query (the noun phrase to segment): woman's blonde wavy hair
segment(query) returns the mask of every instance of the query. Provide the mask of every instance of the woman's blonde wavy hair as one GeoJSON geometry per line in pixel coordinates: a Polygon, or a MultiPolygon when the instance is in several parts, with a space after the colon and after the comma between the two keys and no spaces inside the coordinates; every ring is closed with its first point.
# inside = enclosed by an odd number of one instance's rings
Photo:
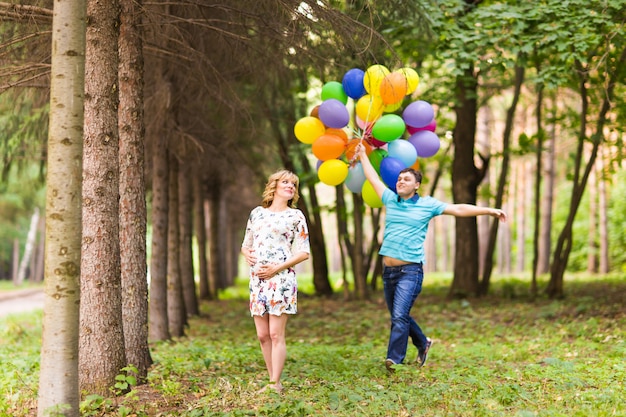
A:
{"type": "Polygon", "coordinates": [[[297,175],[288,170],[279,170],[271,175],[268,179],[262,197],[262,206],[267,209],[272,204],[278,181],[286,179],[295,183],[295,192],[293,198],[288,202],[288,206],[296,209],[299,198],[299,179],[297,175]]]}

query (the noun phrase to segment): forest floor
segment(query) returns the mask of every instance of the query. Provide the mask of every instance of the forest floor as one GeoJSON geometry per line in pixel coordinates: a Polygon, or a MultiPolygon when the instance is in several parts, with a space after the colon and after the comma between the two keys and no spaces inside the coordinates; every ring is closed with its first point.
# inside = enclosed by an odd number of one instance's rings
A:
{"type": "MultiPolygon", "coordinates": [[[[284,393],[258,392],[268,381],[266,372],[245,297],[202,302],[200,316],[190,318],[186,337],[151,345],[151,353],[155,362],[148,375],[148,383],[134,387],[127,395],[106,397],[85,395],[81,404],[81,416],[351,416],[444,416],[448,417],[505,416],[626,416],[626,399],[623,395],[626,373],[626,278],[583,278],[566,282],[567,297],[562,300],[550,300],[540,296],[534,301],[527,296],[528,282],[513,280],[495,281],[491,295],[480,299],[446,300],[449,280],[428,279],[412,313],[434,344],[425,367],[420,368],[414,362],[416,350],[410,345],[406,364],[397,366],[394,374],[388,373],[383,364],[389,328],[389,318],[381,292],[374,292],[368,301],[344,301],[342,297],[318,298],[300,294],[298,314],[290,319],[287,326],[288,357],[283,375],[284,393]]],[[[20,375],[12,389],[20,392],[0,415],[18,417],[35,415],[36,367],[31,364],[20,375]]],[[[35,329],[22,324],[15,340],[30,345],[38,342],[35,329]]],[[[11,343],[11,347],[27,353],[29,349],[11,343]]],[[[9,382],[0,378],[0,398],[3,389],[9,382]]],[[[0,356],[5,354],[4,341],[0,340],[0,356]]],[[[7,324],[0,317],[0,335],[7,324]]]]}

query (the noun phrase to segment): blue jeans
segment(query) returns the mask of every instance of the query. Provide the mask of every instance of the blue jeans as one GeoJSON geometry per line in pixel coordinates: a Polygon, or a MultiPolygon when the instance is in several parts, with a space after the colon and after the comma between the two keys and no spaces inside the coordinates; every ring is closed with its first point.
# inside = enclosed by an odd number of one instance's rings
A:
{"type": "Polygon", "coordinates": [[[387,354],[387,358],[398,364],[402,363],[406,356],[409,336],[418,350],[423,350],[426,345],[427,339],[419,326],[410,315],[411,308],[421,291],[423,279],[423,265],[414,263],[406,265],[391,267],[385,266],[383,270],[383,280],[386,303],[391,316],[391,328],[387,354]]]}

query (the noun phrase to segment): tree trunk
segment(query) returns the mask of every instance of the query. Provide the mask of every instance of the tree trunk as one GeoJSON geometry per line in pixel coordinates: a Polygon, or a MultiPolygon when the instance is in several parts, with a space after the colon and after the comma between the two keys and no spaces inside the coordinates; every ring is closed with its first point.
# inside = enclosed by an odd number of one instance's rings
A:
{"type": "Polygon", "coordinates": [[[209,229],[208,233],[209,239],[209,285],[212,298],[217,298],[218,290],[223,288],[220,276],[220,254],[219,250],[220,246],[219,221],[220,193],[220,186],[217,184],[213,184],[209,191],[208,207],[209,225],[209,229]]]}
{"type": "MultiPolygon", "coordinates": [[[[353,248],[349,236],[347,225],[348,212],[345,202],[345,195],[343,187],[336,187],[336,211],[337,233],[337,238],[339,245],[339,251],[342,276],[341,280],[343,289],[344,300],[350,300],[350,294],[349,285],[347,277],[348,259],[349,257],[351,259],[350,266],[354,271],[354,257],[345,255],[352,254],[353,248]]],[[[356,289],[357,282],[355,278],[355,287],[356,289]]],[[[353,277],[357,277],[354,273],[353,277]]]]}
{"type": "Polygon", "coordinates": [[[81,280],[79,379],[81,391],[108,396],[115,383],[115,378],[127,364],[125,354],[122,315],[119,228],[119,173],[118,96],[118,71],[119,1],[103,2],[89,0],[87,7],[88,22],[86,36],[85,101],[85,124],[83,158],[83,239],[81,263],[81,280]]]}
{"type": "Polygon", "coordinates": [[[46,192],[45,275],[45,290],[37,415],[41,417],[50,415],[62,409],[64,417],[78,417],[80,396],[78,381],[78,359],[81,241],[81,214],[84,80],[85,60],[85,38],[86,2],[79,0],[71,1],[59,0],[55,2],[52,32],[50,109],[47,148],[46,192]]]}
{"type": "MultiPolygon", "coordinates": [[[[193,263],[192,245],[193,227],[192,220],[193,218],[191,180],[192,177],[191,164],[184,163],[179,168],[178,180],[179,202],[179,214],[178,221],[180,228],[180,276],[186,312],[187,316],[197,316],[199,313],[198,302],[196,293],[193,263]]],[[[184,157],[189,158],[190,156],[187,152],[184,157]]]]}
{"type": "Polygon", "coordinates": [[[516,252],[515,272],[520,273],[524,271],[525,259],[525,248],[527,224],[528,210],[527,204],[528,178],[527,172],[530,172],[527,161],[521,160],[518,165],[518,173],[517,178],[515,214],[516,218],[516,246],[518,249],[516,252]]]}
{"type": "Polygon", "coordinates": [[[363,201],[361,195],[353,194],[353,212],[354,234],[354,241],[351,247],[352,270],[355,284],[355,291],[358,299],[365,300],[369,298],[369,292],[367,284],[367,279],[371,258],[364,256],[364,242],[365,240],[363,228],[363,201]]]}
{"type": "Polygon", "coordinates": [[[18,238],[14,238],[12,248],[12,256],[11,275],[11,279],[14,285],[17,286],[17,279],[19,271],[20,249],[20,243],[18,238]]]}
{"type": "Polygon", "coordinates": [[[153,341],[169,340],[171,337],[168,325],[167,287],[167,270],[168,266],[167,257],[168,213],[168,190],[169,184],[168,151],[165,143],[166,139],[157,133],[154,137],[152,175],[152,231],[149,298],[149,338],[153,341]]]}
{"type": "Polygon", "coordinates": [[[598,194],[599,228],[599,273],[606,274],[610,271],[609,254],[609,243],[608,222],[608,218],[607,214],[608,210],[608,202],[606,185],[604,151],[604,147],[600,147],[599,151],[598,168],[599,166],[598,185],[599,183],[598,194]]]}
{"type": "Polygon", "coordinates": [[[589,208],[588,219],[589,223],[588,230],[587,272],[591,274],[597,273],[598,269],[598,256],[597,233],[597,219],[598,215],[597,210],[597,186],[596,169],[595,167],[590,171],[588,192],[589,198],[589,208]]]}
{"type": "MultiPolygon", "coordinates": [[[[513,98],[510,106],[507,111],[502,148],[503,157],[497,187],[495,202],[495,207],[502,207],[503,204],[508,177],[510,155],[510,141],[515,119],[515,115],[520,97],[525,74],[523,66],[515,65],[515,77],[513,98]]],[[[483,278],[480,284],[479,295],[487,295],[489,288],[491,275],[493,271],[493,264],[494,252],[496,247],[498,230],[500,223],[498,219],[492,220],[489,236],[489,241],[485,257],[483,278]]],[[[523,243],[518,251],[518,256],[525,251],[523,243]]],[[[525,174],[520,178],[526,179],[525,174]]],[[[518,60],[521,60],[522,56],[518,56],[518,60]]],[[[524,230],[522,225],[519,230],[524,230]]],[[[525,237],[524,233],[520,234],[525,237]]]]}
{"type": "MultiPolygon", "coordinates": [[[[537,101],[535,105],[535,112],[537,145],[535,152],[535,163],[534,200],[533,249],[530,295],[533,299],[537,296],[538,292],[537,276],[540,257],[540,234],[542,223],[542,215],[543,211],[542,202],[542,195],[541,191],[542,187],[543,159],[543,148],[545,140],[545,132],[543,126],[543,90],[544,92],[543,84],[539,83],[537,87],[537,101]]],[[[537,71],[540,72],[540,68],[537,64],[537,71]]]]}
{"type": "MultiPolygon", "coordinates": [[[[512,244],[511,229],[508,224],[502,227],[502,231],[498,234],[499,246],[500,250],[498,252],[498,269],[501,274],[509,274],[513,271],[511,266],[512,262],[511,256],[512,250],[512,244]]],[[[509,205],[505,202],[502,207],[503,210],[508,213],[510,212],[509,205]]]]}
{"type": "MultiPolygon", "coordinates": [[[[29,230],[26,241],[24,253],[21,261],[19,267],[16,279],[13,283],[20,287],[26,278],[28,266],[30,263],[34,248],[36,244],[37,231],[39,223],[39,208],[35,207],[34,213],[31,217],[31,221],[29,230]]],[[[33,270],[31,267],[30,273],[32,277],[33,270]]]]}
{"type": "Polygon", "coordinates": [[[207,250],[206,217],[204,213],[205,197],[200,175],[197,173],[193,177],[193,184],[194,226],[197,244],[197,251],[199,271],[199,293],[200,299],[210,299],[208,267],[207,250]]]}
{"type": "MultiPolygon", "coordinates": [[[[549,272],[550,268],[552,217],[554,195],[555,173],[555,149],[557,132],[556,131],[556,125],[552,122],[551,127],[550,137],[546,144],[546,151],[544,154],[544,169],[541,176],[545,178],[543,196],[541,200],[541,213],[540,230],[537,267],[537,274],[545,274],[549,272]]],[[[556,105],[553,110],[556,112],[556,105]]],[[[552,119],[556,119],[553,115],[552,119]]]]}
{"type": "Polygon", "coordinates": [[[118,114],[120,141],[119,151],[120,155],[120,255],[122,294],[122,312],[126,355],[128,363],[137,369],[137,379],[140,384],[145,383],[152,360],[148,343],[148,300],[146,231],[147,227],[146,191],[145,178],[145,158],[144,91],[143,74],[144,66],[141,33],[141,0],[120,0],[121,7],[119,49],[120,104],[118,114]]]}
{"type": "MultiPolygon", "coordinates": [[[[452,166],[453,199],[455,203],[476,204],[477,188],[482,178],[474,164],[474,150],[477,108],[477,82],[472,70],[468,69],[463,76],[458,78],[456,84],[456,94],[459,104],[455,107],[456,121],[453,136],[455,154],[452,166]]],[[[456,218],[456,228],[454,270],[453,281],[448,294],[448,298],[466,297],[477,292],[478,286],[478,237],[476,217],[456,218]]]]}
{"type": "Polygon", "coordinates": [[[587,87],[589,72],[580,62],[576,62],[576,69],[580,79],[579,87],[582,105],[581,112],[581,123],[578,141],[578,145],[574,167],[574,175],[569,214],[559,237],[554,253],[554,261],[551,268],[551,275],[546,291],[550,298],[560,298],[564,297],[563,284],[564,275],[572,245],[574,219],[578,209],[592,168],[595,162],[599,147],[604,138],[604,126],[606,122],[607,114],[611,107],[613,100],[616,82],[623,72],[626,61],[626,47],[620,53],[619,58],[613,61],[604,74],[606,89],[596,121],[595,131],[591,138],[591,153],[581,177],[580,173],[583,165],[582,161],[584,152],[584,147],[587,137],[587,123],[589,101],[587,87]]]}
{"type": "MultiPolygon", "coordinates": [[[[332,295],[333,291],[329,279],[329,273],[326,253],[325,250],[325,239],[323,233],[321,217],[318,209],[311,211],[304,204],[300,204],[300,208],[303,212],[309,223],[309,231],[313,269],[313,279],[316,295],[323,296],[327,296],[332,295]]],[[[307,184],[310,207],[319,207],[316,192],[312,184],[307,184]]]]}
{"type": "Polygon", "coordinates": [[[169,188],[168,245],[167,254],[168,258],[167,265],[167,309],[169,330],[172,337],[180,337],[184,336],[184,327],[187,323],[186,318],[186,313],[183,296],[180,269],[180,254],[179,247],[180,243],[178,218],[179,214],[178,183],[178,159],[170,152],[169,163],[169,188]]]}
{"type": "Polygon", "coordinates": [[[45,216],[41,216],[40,218],[38,227],[39,231],[39,239],[37,245],[36,253],[35,266],[33,274],[33,282],[39,283],[43,282],[44,276],[44,270],[45,248],[45,216]]]}

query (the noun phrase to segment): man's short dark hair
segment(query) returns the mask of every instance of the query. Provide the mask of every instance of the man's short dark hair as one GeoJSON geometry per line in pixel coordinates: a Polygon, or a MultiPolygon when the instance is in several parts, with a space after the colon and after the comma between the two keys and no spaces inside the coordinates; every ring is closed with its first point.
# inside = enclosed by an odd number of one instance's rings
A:
{"type": "Polygon", "coordinates": [[[401,171],[400,170],[400,174],[408,172],[412,174],[415,177],[416,181],[416,182],[421,184],[422,180],[422,173],[412,168],[406,168],[401,171]]]}

